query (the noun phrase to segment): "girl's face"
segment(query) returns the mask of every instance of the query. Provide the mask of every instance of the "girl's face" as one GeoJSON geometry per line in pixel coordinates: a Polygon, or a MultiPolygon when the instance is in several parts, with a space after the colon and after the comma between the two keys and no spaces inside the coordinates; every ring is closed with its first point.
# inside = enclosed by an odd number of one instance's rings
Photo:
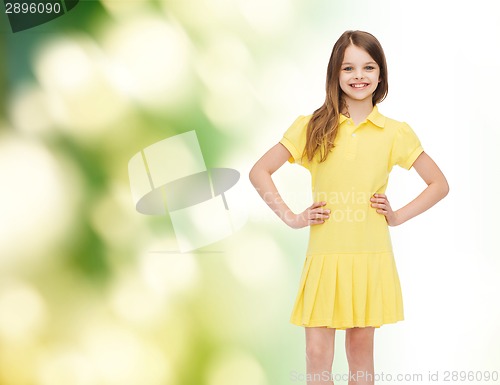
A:
{"type": "Polygon", "coordinates": [[[380,69],[378,65],[370,55],[363,49],[352,44],[346,48],[340,72],[339,79],[340,85],[347,103],[355,101],[366,101],[371,98],[377,87],[380,80],[380,69]]]}

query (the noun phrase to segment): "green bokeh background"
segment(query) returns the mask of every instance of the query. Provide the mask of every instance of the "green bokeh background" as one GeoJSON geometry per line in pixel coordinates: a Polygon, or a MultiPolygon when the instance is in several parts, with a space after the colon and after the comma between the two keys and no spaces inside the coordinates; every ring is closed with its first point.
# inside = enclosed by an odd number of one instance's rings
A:
{"type": "MultiPolygon", "coordinates": [[[[493,230],[498,221],[498,184],[491,177],[499,164],[495,101],[498,97],[498,56],[488,49],[499,44],[499,9],[494,1],[421,3],[312,0],[246,1],[242,0],[132,1],[82,1],[72,12],[46,24],[13,35],[2,10],[0,34],[1,67],[0,156],[0,385],[208,384],[213,385],[306,383],[292,380],[292,372],[305,373],[304,331],[288,322],[297,289],[307,242],[307,230],[290,230],[268,209],[248,182],[248,172],[257,159],[273,145],[297,115],[310,113],[322,102],[325,70],[333,41],[346,29],[365,29],[375,34],[385,47],[392,84],[382,111],[413,123],[423,142],[449,178],[453,193],[437,208],[394,232],[395,246],[404,294],[406,321],[376,331],[375,372],[424,374],[438,370],[443,384],[446,370],[499,371],[500,353],[498,327],[499,257],[493,230]],[[208,168],[227,167],[240,171],[238,209],[248,213],[248,222],[232,236],[191,253],[176,253],[175,235],[168,217],[145,216],[135,211],[130,192],[127,163],[136,152],[165,138],[195,129],[208,168]],[[475,196],[475,214],[456,210],[475,196]]],[[[288,165],[275,174],[276,184],[296,212],[309,205],[308,176],[301,168],[288,165]]],[[[416,174],[396,173],[391,192],[403,203],[422,187],[416,174]]],[[[342,332],[337,332],[334,373],[347,373],[342,332]]]]}

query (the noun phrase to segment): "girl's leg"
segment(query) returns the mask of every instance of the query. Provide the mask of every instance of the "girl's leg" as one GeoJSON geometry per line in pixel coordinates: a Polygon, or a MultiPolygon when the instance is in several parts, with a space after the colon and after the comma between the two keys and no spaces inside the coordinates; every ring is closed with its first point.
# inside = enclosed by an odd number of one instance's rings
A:
{"type": "Polygon", "coordinates": [[[306,357],[307,385],[333,385],[333,381],[331,379],[331,374],[334,352],[335,328],[317,327],[305,327],[306,343],[306,357]]]}
{"type": "Polygon", "coordinates": [[[346,339],[345,337],[346,353],[350,372],[348,385],[374,385],[374,360],[373,355],[374,335],[375,327],[364,327],[362,328],[356,327],[352,328],[346,329],[346,339]]]}

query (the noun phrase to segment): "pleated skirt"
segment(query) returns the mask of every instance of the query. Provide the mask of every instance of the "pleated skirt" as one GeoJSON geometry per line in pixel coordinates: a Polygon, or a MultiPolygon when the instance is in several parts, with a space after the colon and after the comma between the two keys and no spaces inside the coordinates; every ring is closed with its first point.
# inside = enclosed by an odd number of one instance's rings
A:
{"type": "Polygon", "coordinates": [[[404,320],[404,313],[401,287],[393,253],[388,251],[378,253],[363,253],[351,254],[347,253],[306,255],[299,285],[299,289],[290,319],[291,323],[299,326],[310,327],[324,326],[343,330],[355,327],[374,327],[378,328],[382,325],[404,320]]]}

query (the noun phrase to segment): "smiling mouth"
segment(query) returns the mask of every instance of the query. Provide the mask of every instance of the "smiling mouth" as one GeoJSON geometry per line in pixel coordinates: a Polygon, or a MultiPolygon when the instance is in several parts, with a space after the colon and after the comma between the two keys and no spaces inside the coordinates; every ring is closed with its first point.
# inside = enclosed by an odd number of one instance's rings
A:
{"type": "Polygon", "coordinates": [[[367,83],[357,83],[353,84],[350,84],[351,87],[358,89],[360,89],[368,87],[369,84],[367,83]]]}

